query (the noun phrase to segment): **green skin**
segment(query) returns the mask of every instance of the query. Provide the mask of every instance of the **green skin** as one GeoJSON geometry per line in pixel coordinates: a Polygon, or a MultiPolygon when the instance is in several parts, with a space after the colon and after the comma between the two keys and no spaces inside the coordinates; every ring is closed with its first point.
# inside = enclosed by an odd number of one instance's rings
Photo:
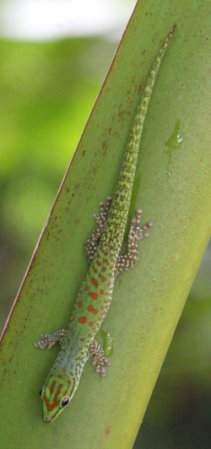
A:
{"type": "Polygon", "coordinates": [[[78,386],[84,366],[89,357],[93,357],[93,364],[97,372],[102,376],[106,375],[105,367],[110,364],[99,345],[94,338],[102,324],[111,304],[115,276],[133,266],[138,261],[137,241],[147,236],[146,229],[152,226],[148,223],[140,229],[139,224],[142,210],[137,209],[136,217],[132,220],[128,237],[128,252],[124,255],[120,255],[121,248],[125,231],[133,186],[137,161],[143,129],[148,107],[159,68],[175,29],[174,24],[154,62],[146,83],[144,91],[139,104],[133,121],[120,175],[112,200],[108,197],[106,205],[100,204],[101,212],[95,216],[97,223],[96,229],[92,233],[86,244],[87,253],[91,264],[78,293],[67,330],[63,330],[50,334],[44,334],[35,346],[42,349],[46,347],[50,349],[58,341],[61,345],[61,349],[44,384],[41,395],[43,402],[43,422],[50,422],[57,418],[70,402],[78,386]]]}

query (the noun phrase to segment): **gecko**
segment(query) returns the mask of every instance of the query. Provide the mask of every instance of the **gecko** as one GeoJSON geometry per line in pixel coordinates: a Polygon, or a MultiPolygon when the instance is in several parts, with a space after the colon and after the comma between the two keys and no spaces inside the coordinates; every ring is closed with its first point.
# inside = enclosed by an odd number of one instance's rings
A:
{"type": "Polygon", "coordinates": [[[77,389],[85,365],[88,359],[92,357],[92,363],[97,373],[102,376],[106,376],[106,369],[110,364],[101,346],[95,338],[107,314],[111,304],[115,279],[117,275],[134,266],[138,260],[138,241],[148,236],[148,230],[152,225],[151,221],[140,227],[140,221],[142,213],[142,209],[137,209],[134,217],[131,221],[127,241],[127,254],[120,253],[125,233],[134,181],[138,156],[141,142],[144,124],[155,81],[162,61],[177,25],[174,25],[167,36],[153,64],[137,107],[132,124],[126,149],[124,153],[122,166],[113,196],[107,198],[106,203],[100,203],[100,213],[94,214],[97,225],[86,242],[85,247],[90,265],[87,273],[81,285],[74,304],[67,329],[63,329],[51,334],[42,334],[39,341],[35,342],[35,347],[42,349],[49,348],[60,342],[60,350],[42,389],[41,396],[43,403],[43,421],[49,423],[56,419],[70,403],[77,389]]]}

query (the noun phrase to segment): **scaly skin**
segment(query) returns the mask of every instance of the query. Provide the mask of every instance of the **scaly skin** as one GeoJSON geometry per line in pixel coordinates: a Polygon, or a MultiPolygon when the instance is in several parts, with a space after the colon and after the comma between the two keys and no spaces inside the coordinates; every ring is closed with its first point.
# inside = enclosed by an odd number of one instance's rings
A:
{"type": "Polygon", "coordinates": [[[50,334],[43,334],[40,341],[34,345],[39,348],[50,348],[58,341],[61,345],[61,349],[43,387],[41,396],[43,400],[43,421],[52,422],[64,409],[70,402],[77,388],[86,361],[91,355],[96,371],[102,376],[106,375],[105,367],[110,364],[99,345],[94,338],[100,327],[109,309],[111,303],[115,276],[133,266],[138,261],[137,241],[148,236],[147,229],[152,225],[148,223],[140,229],[139,224],[142,211],[138,209],[136,213],[136,217],[132,220],[128,237],[128,252],[124,255],[119,254],[121,249],[127,221],[137,161],[144,123],[153,88],[161,63],[174,32],[176,26],[173,26],[155,60],[147,80],[146,85],[134,118],[118,182],[112,200],[109,196],[106,205],[100,204],[101,212],[95,215],[97,225],[86,244],[86,248],[91,264],[78,293],[67,330],[63,330],[50,334]]]}

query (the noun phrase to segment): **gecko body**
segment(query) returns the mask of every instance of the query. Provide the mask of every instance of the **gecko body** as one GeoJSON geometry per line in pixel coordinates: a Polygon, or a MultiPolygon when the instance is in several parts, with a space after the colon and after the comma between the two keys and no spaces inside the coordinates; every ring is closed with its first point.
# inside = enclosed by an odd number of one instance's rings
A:
{"type": "Polygon", "coordinates": [[[105,204],[100,203],[100,214],[95,214],[96,226],[86,243],[86,249],[90,264],[89,269],[78,292],[67,329],[50,334],[43,334],[40,341],[36,342],[35,346],[42,349],[46,347],[50,349],[56,342],[60,342],[61,348],[43,387],[41,395],[43,402],[43,418],[44,422],[50,422],[57,418],[70,402],[78,386],[83,369],[87,360],[92,357],[92,362],[97,372],[104,377],[106,373],[105,367],[110,364],[99,343],[95,340],[95,336],[99,329],[109,309],[112,298],[114,283],[116,275],[132,267],[138,261],[138,253],[137,242],[148,235],[147,229],[151,227],[151,223],[147,223],[141,228],[139,224],[142,212],[139,208],[131,222],[128,237],[127,251],[125,255],[120,254],[127,222],[138,156],[144,123],[153,88],[161,63],[174,32],[175,25],[170,31],[154,62],[146,82],[144,90],[135,114],[119,177],[113,197],[108,197],[105,204]]]}

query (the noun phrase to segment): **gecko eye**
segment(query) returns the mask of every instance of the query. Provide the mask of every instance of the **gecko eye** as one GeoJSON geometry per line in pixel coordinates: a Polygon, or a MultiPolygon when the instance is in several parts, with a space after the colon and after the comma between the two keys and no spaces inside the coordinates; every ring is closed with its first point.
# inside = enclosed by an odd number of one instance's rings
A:
{"type": "Polygon", "coordinates": [[[63,407],[67,406],[69,404],[70,398],[69,397],[65,397],[62,399],[61,406],[63,407]]]}

